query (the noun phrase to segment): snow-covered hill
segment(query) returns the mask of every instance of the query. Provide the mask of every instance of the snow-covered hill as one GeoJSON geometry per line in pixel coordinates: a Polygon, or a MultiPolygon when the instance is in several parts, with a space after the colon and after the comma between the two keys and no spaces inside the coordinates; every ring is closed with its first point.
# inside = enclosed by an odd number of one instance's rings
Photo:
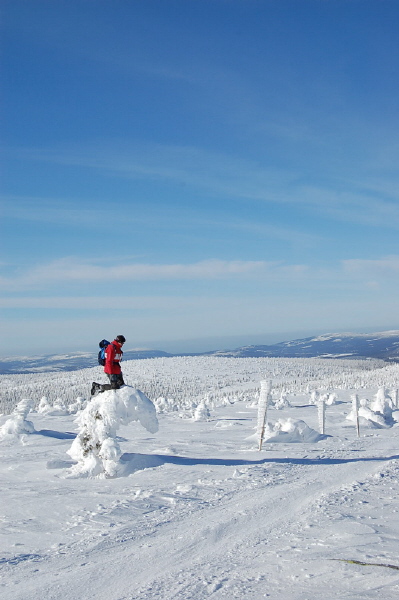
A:
{"type": "Polygon", "coordinates": [[[399,330],[365,334],[345,333],[335,333],[278,343],[273,345],[261,345],[241,347],[233,351],[216,352],[220,356],[253,357],[257,356],[290,357],[314,357],[337,358],[374,358],[399,361],[399,330]]]}

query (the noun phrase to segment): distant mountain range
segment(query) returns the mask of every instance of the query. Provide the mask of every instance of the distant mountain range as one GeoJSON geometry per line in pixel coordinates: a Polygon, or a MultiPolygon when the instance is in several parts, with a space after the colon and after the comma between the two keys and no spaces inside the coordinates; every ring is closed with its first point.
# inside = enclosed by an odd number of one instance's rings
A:
{"type": "Polygon", "coordinates": [[[269,345],[244,346],[233,351],[212,352],[215,355],[241,357],[294,357],[342,358],[353,359],[374,358],[389,361],[399,361],[399,330],[364,334],[344,333],[327,334],[269,345]]]}
{"type": "MultiPolygon", "coordinates": [[[[90,353],[86,352],[77,352],[68,354],[39,355],[30,357],[26,356],[5,358],[0,358],[0,374],[21,374],[64,371],[71,371],[98,366],[97,352],[90,353]]],[[[162,357],[170,357],[174,355],[162,351],[146,349],[147,350],[133,350],[124,352],[124,360],[131,360],[162,357]]]]}
{"type": "MultiPolygon", "coordinates": [[[[240,347],[234,350],[223,350],[200,353],[171,354],[160,350],[130,350],[124,352],[124,360],[132,360],[163,357],[184,356],[214,356],[243,358],[248,357],[268,357],[307,358],[311,357],[336,359],[340,358],[353,359],[375,358],[390,361],[399,362],[399,330],[365,334],[345,333],[326,334],[319,336],[283,342],[272,345],[257,345],[240,347]]],[[[61,371],[70,371],[97,366],[97,353],[77,352],[72,354],[49,355],[41,356],[0,358],[0,374],[20,374],[61,371]]]]}

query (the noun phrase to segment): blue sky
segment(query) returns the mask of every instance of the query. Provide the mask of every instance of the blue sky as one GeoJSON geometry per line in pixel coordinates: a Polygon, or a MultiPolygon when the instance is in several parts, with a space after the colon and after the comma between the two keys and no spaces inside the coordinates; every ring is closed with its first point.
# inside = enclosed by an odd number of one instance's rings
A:
{"type": "Polygon", "coordinates": [[[124,333],[129,348],[144,346],[175,350],[203,350],[242,343],[265,343],[324,332],[399,328],[398,304],[399,286],[399,169],[399,2],[387,0],[3,0],[2,113],[1,306],[2,355],[94,349],[101,338],[124,333]]]}

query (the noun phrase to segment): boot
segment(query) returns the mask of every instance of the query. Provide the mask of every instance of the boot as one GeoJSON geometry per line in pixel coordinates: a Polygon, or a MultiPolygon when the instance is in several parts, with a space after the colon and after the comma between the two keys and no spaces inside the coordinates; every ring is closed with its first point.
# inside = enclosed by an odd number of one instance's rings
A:
{"type": "Polygon", "coordinates": [[[98,382],[93,382],[92,385],[90,395],[91,393],[91,397],[95,396],[101,389],[101,384],[97,383],[98,382]]]}

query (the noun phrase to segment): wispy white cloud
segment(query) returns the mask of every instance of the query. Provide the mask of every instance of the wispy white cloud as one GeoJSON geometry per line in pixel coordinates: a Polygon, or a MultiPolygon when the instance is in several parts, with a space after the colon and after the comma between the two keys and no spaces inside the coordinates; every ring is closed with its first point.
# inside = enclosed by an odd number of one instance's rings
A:
{"type": "Polygon", "coordinates": [[[23,149],[15,150],[16,154],[23,158],[60,164],[67,166],[76,166],[97,169],[129,178],[166,181],[193,186],[210,191],[214,195],[229,194],[233,197],[273,200],[273,194],[267,192],[283,185],[299,176],[298,172],[289,173],[288,169],[281,169],[262,167],[250,160],[205,150],[197,147],[155,144],[127,144],[119,140],[104,142],[97,141],[84,145],[64,145],[59,147],[23,149]]]}
{"type": "Polygon", "coordinates": [[[375,184],[369,189],[366,181],[356,189],[349,191],[352,186],[338,180],[336,189],[331,189],[326,186],[300,186],[296,193],[304,203],[317,209],[323,214],[341,221],[354,223],[377,227],[399,228],[399,199],[391,194],[387,194],[383,189],[376,191],[375,184]]]}
{"type": "Polygon", "coordinates": [[[363,275],[382,276],[393,275],[399,272],[399,255],[391,255],[377,259],[350,259],[343,261],[344,270],[349,273],[355,275],[363,275]]]}
{"type": "MultiPolygon", "coordinates": [[[[197,234],[205,229],[204,237],[210,228],[219,230],[222,222],[224,231],[230,230],[261,235],[295,244],[299,244],[308,246],[316,244],[327,238],[316,232],[308,233],[297,228],[279,225],[275,223],[256,220],[251,220],[251,213],[245,218],[240,218],[214,207],[207,210],[207,215],[200,207],[192,206],[157,206],[157,211],[149,211],[149,203],[135,200],[133,211],[131,203],[128,204],[121,199],[114,199],[123,209],[123,217],[124,223],[148,228],[149,230],[162,229],[172,232],[177,226],[180,231],[189,228],[194,228],[197,234]]],[[[90,204],[94,199],[72,198],[51,198],[32,196],[5,195],[1,197],[4,207],[2,211],[3,217],[8,219],[46,223],[61,223],[77,227],[83,227],[90,230],[102,228],[109,229],[111,223],[120,224],[120,211],[109,211],[109,203],[96,200],[96,207],[94,211],[90,204]]]]}
{"type": "Polygon", "coordinates": [[[152,280],[165,279],[198,279],[218,278],[233,275],[240,275],[253,272],[260,269],[264,269],[267,263],[260,261],[233,261],[211,260],[188,264],[136,264],[112,266],[105,267],[78,261],[74,259],[66,258],[35,269],[31,271],[28,277],[32,279],[71,280],[99,281],[104,280],[139,280],[148,279],[152,280]]]}
{"type": "Polygon", "coordinates": [[[68,257],[32,268],[23,274],[19,274],[13,277],[1,277],[0,284],[5,289],[19,289],[44,286],[61,281],[64,285],[73,282],[101,282],[159,280],[210,280],[246,276],[265,271],[276,263],[261,261],[237,261],[210,260],[187,264],[146,264],[140,263],[116,265],[101,265],[71,257],[68,257]]]}
{"type": "MultiPolygon", "coordinates": [[[[309,264],[289,264],[282,261],[206,260],[193,263],[150,264],[138,262],[117,265],[96,261],[89,261],[74,257],[68,257],[32,267],[23,273],[19,271],[13,275],[0,277],[0,285],[5,292],[56,289],[62,294],[61,289],[67,290],[70,286],[78,285],[81,290],[81,296],[71,298],[71,304],[67,308],[90,306],[94,305],[94,299],[87,291],[91,285],[107,285],[106,289],[112,289],[112,283],[148,282],[171,283],[180,281],[185,282],[215,282],[223,288],[223,282],[229,280],[247,285],[251,282],[259,286],[259,290],[268,288],[270,292],[276,294],[279,289],[309,295],[311,289],[338,290],[348,294],[349,290],[378,288],[385,284],[397,289],[396,277],[399,270],[399,256],[394,255],[371,260],[349,259],[322,266],[313,266],[309,264]]],[[[40,307],[40,300],[31,298],[32,306],[40,307]]],[[[128,309],[131,301],[130,297],[121,301],[128,309]]],[[[16,300],[16,306],[23,306],[24,299],[16,300]]],[[[11,306],[11,300],[5,300],[3,306],[11,306]]],[[[45,300],[57,306],[57,300],[45,300]]],[[[154,298],[152,302],[156,304],[159,301],[154,298]]],[[[104,299],[106,306],[109,300],[104,299]]]]}
{"type": "Polygon", "coordinates": [[[115,311],[116,306],[118,310],[128,310],[153,311],[186,310],[184,309],[196,310],[210,301],[202,296],[178,296],[174,295],[168,296],[103,296],[57,296],[35,297],[25,295],[22,297],[7,297],[0,298],[0,308],[25,309],[88,310],[93,312],[93,309],[110,310],[115,311]]]}
{"type": "Polygon", "coordinates": [[[81,166],[126,178],[167,182],[187,186],[202,191],[215,198],[231,198],[258,201],[281,205],[293,205],[309,211],[317,210],[329,218],[371,226],[399,228],[399,207],[397,191],[397,174],[393,172],[388,175],[368,168],[366,162],[353,173],[343,166],[339,171],[327,168],[324,173],[315,173],[311,176],[305,176],[299,165],[294,169],[287,166],[278,168],[274,165],[260,164],[252,160],[210,151],[198,147],[154,144],[125,144],[119,140],[105,142],[98,141],[82,146],[65,145],[59,147],[15,150],[16,154],[27,159],[51,162],[68,166],[81,166]]]}
{"type": "MultiPolygon", "coordinates": [[[[104,222],[104,211],[101,210],[101,205],[94,210],[90,204],[94,199],[51,197],[29,196],[21,196],[13,194],[5,195],[5,194],[0,197],[2,204],[2,217],[8,219],[46,223],[62,223],[66,225],[79,225],[83,227],[95,227],[104,222]]],[[[120,216],[107,210],[107,227],[113,216],[116,222],[120,221],[120,216]]],[[[129,214],[125,216],[132,220],[138,221],[138,218],[133,219],[129,214]]]]}

